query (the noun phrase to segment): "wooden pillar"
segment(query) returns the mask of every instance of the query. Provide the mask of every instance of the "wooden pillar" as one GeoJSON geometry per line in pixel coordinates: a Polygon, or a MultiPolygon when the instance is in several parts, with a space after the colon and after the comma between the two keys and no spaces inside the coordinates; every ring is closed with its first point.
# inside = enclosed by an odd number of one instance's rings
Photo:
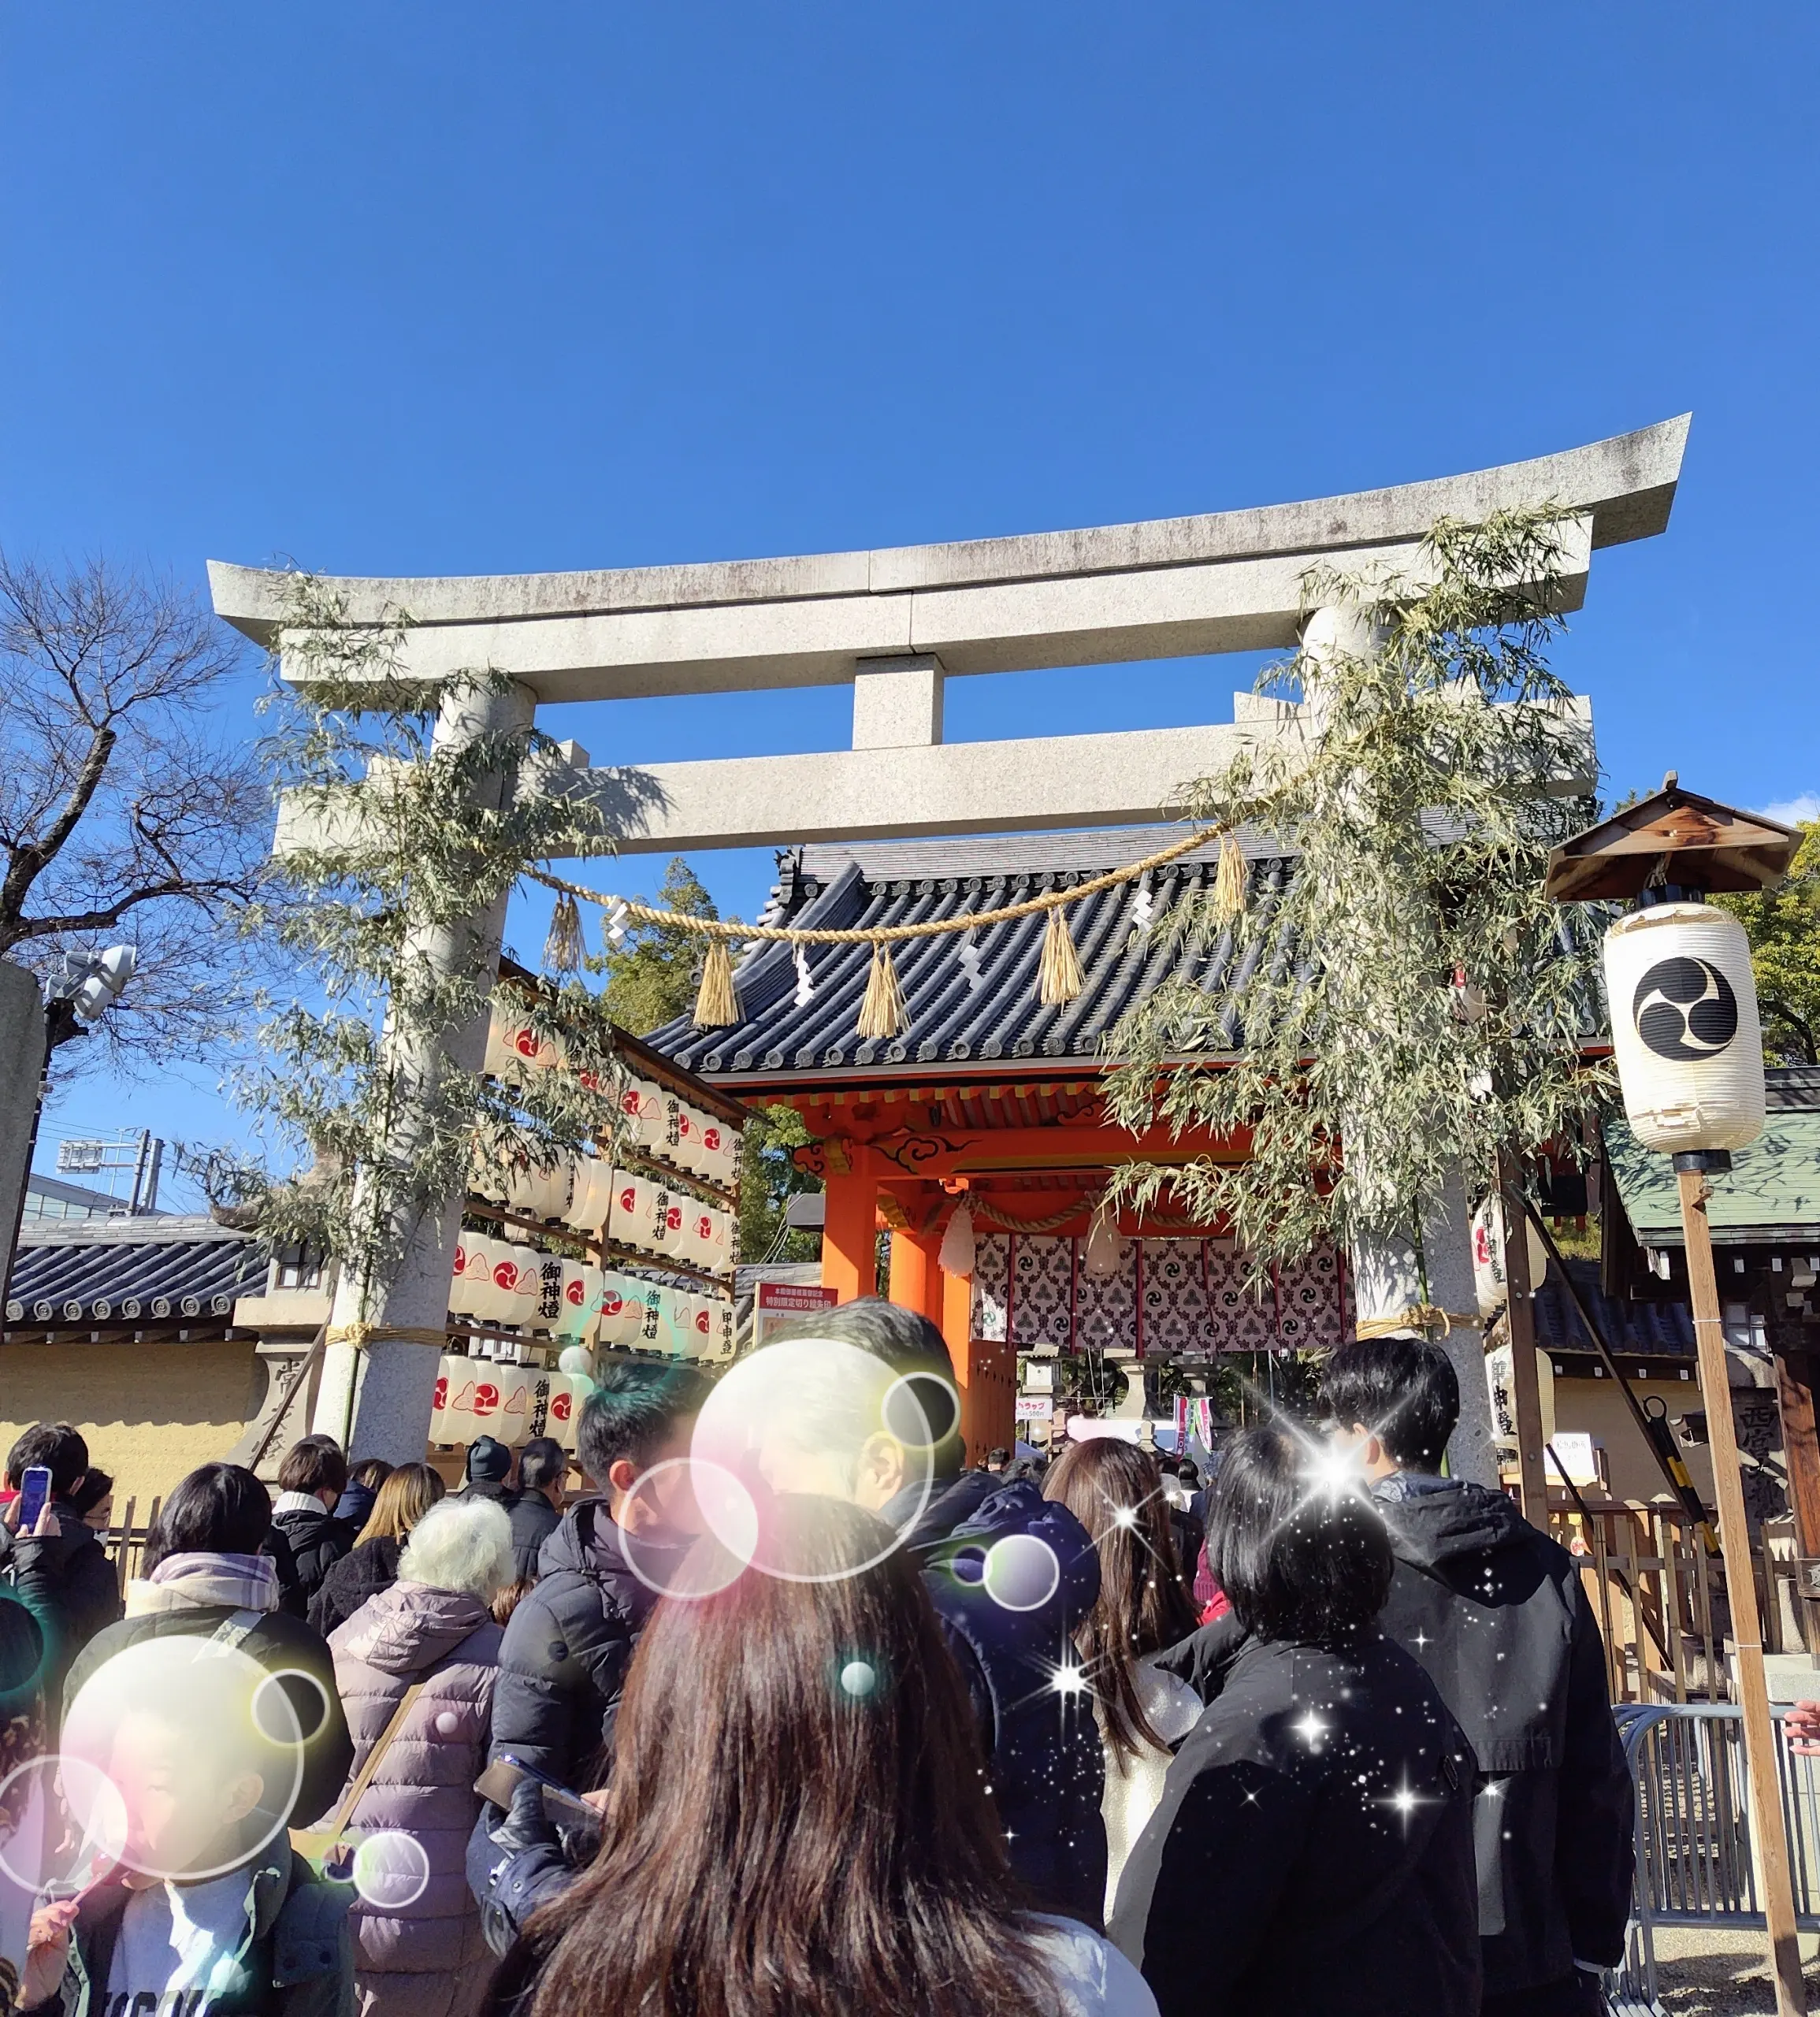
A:
{"type": "Polygon", "coordinates": [[[823,1287],[834,1288],[840,1302],[876,1294],[876,1236],[877,1184],[875,1178],[853,1172],[830,1172],[825,1180],[825,1223],[822,1243],[821,1279],[823,1287]]]}
{"type": "Polygon", "coordinates": [[[1010,1447],[1015,1439],[1015,1354],[1008,1343],[981,1340],[972,1335],[972,1285],[970,1279],[949,1276],[938,1265],[932,1271],[941,1287],[941,1326],[953,1361],[961,1403],[961,1429],[968,1464],[977,1465],[994,1447],[1010,1447]]]}
{"type": "Polygon", "coordinates": [[[1809,1653],[1820,1666],[1820,1432],[1816,1428],[1814,1353],[1803,1347],[1783,1345],[1772,1333],[1778,1403],[1781,1416],[1791,1512],[1794,1521],[1799,1559],[1796,1587],[1801,1601],[1809,1653]]]}
{"type": "Polygon", "coordinates": [[[1548,1530],[1548,1504],[1539,1373],[1536,1362],[1534,1311],[1528,1254],[1528,1224],[1521,1202],[1521,1175],[1515,1158],[1506,1152],[1499,1157],[1498,1172],[1502,1196],[1502,1261],[1506,1294],[1506,1326],[1512,1358],[1512,1401],[1517,1431],[1521,1510],[1528,1522],[1545,1534],[1548,1530]]]}
{"type": "Polygon", "coordinates": [[[1677,1153],[1674,1160],[1684,1228],[1688,1280],[1718,1510],[1752,1814],[1751,1829],[1767,1934],[1768,1956],[1779,2017],[1807,2017],[1807,2002],[1798,1945],[1788,1835],[1777,1775],[1777,1739],[1768,1700],[1760,1621],[1742,1489],[1729,1373],[1707,1214],[1709,1170],[1730,1168],[1729,1155],[1697,1151],[1677,1153]]]}

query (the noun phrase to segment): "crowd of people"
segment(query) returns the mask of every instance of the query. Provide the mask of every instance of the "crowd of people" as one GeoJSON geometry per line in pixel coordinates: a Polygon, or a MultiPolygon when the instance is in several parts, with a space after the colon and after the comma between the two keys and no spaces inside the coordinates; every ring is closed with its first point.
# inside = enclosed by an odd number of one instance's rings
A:
{"type": "Polygon", "coordinates": [[[734,1472],[700,1454],[713,1383],[690,1367],[629,1358],[606,1367],[578,1421],[576,1481],[557,1444],[475,1443],[454,1492],[428,1464],[349,1463],[330,1438],[306,1436],[285,1454],[275,1492],[237,1465],[205,1464],[167,1495],[125,1592],[80,1507],[92,1475],[83,1439],[65,1424],[33,1428],[8,1458],[8,1486],[45,1467],[51,1496],[28,1532],[11,1499],[0,1547],[0,1647],[9,1773],[53,1760],[57,1784],[0,1803],[0,1867],[17,1878],[33,1826],[43,1855],[14,2003],[57,2017],[1219,2017],[1285,2013],[1563,2017],[1599,2008],[1599,1973],[1619,1961],[1630,1896],[1632,1800],[1595,1623],[1570,1558],[1497,1493],[1443,1474],[1459,1393],[1446,1354],[1413,1337],[1348,1344],[1325,1367],[1321,1420],[1276,1419],[1231,1441],[1213,1479],[1110,1436],[1070,1443],[1047,1465],[994,1450],[967,1469],[944,1343],[926,1319],[872,1298],[802,1319],[761,1348],[830,1347],[878,1369],[878,1406],[814,1403],[784,1436],[755,1416],[734,1472]],[[726,1507],[752,1513],[736,1546],[726,1507]]]}

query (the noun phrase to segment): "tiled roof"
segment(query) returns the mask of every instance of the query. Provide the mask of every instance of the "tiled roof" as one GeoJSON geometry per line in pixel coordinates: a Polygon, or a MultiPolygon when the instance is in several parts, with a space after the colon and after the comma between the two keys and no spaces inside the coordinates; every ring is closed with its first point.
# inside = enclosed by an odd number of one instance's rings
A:
{"type": "MultiPolygon", "coordinates": [[[[1766,1073],[1767,1116],[1764,1132],[1749,1146],[1733,1152],[1733,1170],[1710,1178],[1709,1220],[1715,1243],[1727,1245],[1820,1243],[1820,1068],[1803,1067],[1770,1068],[1766,1073]]],[[[1606,1121],[1606,1148],[1628,1218],[1638,1240],[1651,1246],[1678,1246],[1684,1243],[1677,1190],[1670,1157],[1643,1147],[1620,1114],[1606,1121]]]]}
{"type": "MultiPolygon", "coordinates": [[[[1038,998],[1038,964],[1047,919],[1041,912],[979,930],[894,943],[891,951],[910,1020],[905,1034],[883,1043],[860,1039],[856,1026],[871,963],[865,943],[805,949],[812,991],[801,1002],[795,947],[752,941],[736,971],[744,1020],[732,1027],[697,1031],[685,1014],[645,1039],[687,1068],[711,1079],[930,1067],[996,1060],[1100,1060],[1103,1038],[1123,1014],[1170,979],[1187,980],[1229,1004],[1222,1026],[1226,1045],[1237,1049],[1242,1037],[1229,998],[1266,956],[1281,970],[1296,964],[1285,930],[1254,937],[1238,962],[1231,931],[1207,945],[1134,942],[1134,886],[1126,883],[1079,900],[1067,912],[1084,976],[1081,994],[1066,1005],[1046,1008],[1038,998]]],[[[865,930],[946,918],[1010,905],[1157,852],[1183,832],[1177,826],[1056,834],[804,846],[779,852],[779,879],[760,917],[764,923],[865,930]]],[[[1268,927],[1298,859],[1273,840],[1246,829],[1239,837],[1249,862],[1251,909],[1268,927]]],[[[1220,850],[1209,842],[1146,878],[1159,919],[1192,890],[1212,889],[1220,850]]],[[[1460,830],[1436,817],[1424,822],[1437,845],[1460,830]]],[[[1588,1033],[1599,1027],[1599,1010],[1588,1008],[1588,1033]]],[[[1563,909],[1562,931],[1580,928],[1563,909]]]]}
{"type": "MultiPolygon", "coordinates": [[[[1600,1287],[1597,1261],[1569,1260],[1567,1265],[1574,1285],[1616,1356],[1692,1355],[1696,1347],[1689,1306],[1680,1302],[1619,1299],[1607,1296],[1600,1287]]],[[[1595,1349],[1561,1280],[1552,1268],[1533,1297],[1536,1342],[1542,1350],[1556,1352],[1588,1352],[1595,1349]]]]}
{"type": "MultiPolygon", "coordinates": [[[[952,934],[894,944],[892,954],[910,1017],[908,1031],[888,1042],[862,1042],[855,1027],[871,963],[865,944],[808,949],[812,993],[800,1004],[794,948],[757,943],[736,971],[745,1020],[733,1027],[697,1031],[685,1014],[646,1039],[689,1068],[711,1077],[1001,1059],[1098,1058],[1103,1035],[1126,1010],[1171,976],[1191,980],[1216,993],[1253,968],[1268,945],[1279,960],[1288,954],[1268,938],[1254,943],[1235,973],[1230,932],[1209,947],[1134,945],[1131,886],[1098,892],[1069,908],[1069,923],[1084,974],[1081,995],[1064,1006],[1046,1008],[1038,999],[1038,963],[1046,920],[1042,913],[987,927],[967,938],[952,934]]],[[[766,923],[860,929],[947,918],[1016,903],[1156,852],[1181,830],[1161,827],[1067,834],[804,848],[779,854],[780,879],[763,915],[766,923]]],[[[1194,888],[1211,888],[1218,849],[1210,845],[1148,878],[1159,916],[1194,888]]],[[[1269,844],[1246,836],[1254,905],[1275,906],[1294,864],[1269,844]]]]}
{"type": "Polygon", "coordinates": [[[251,1235],[223,1227],[207,1217],[165,1215],[156,1218],[77,1220],[22,1235],[9,1283],[6,1313],[8,1323],[36,1322],[54,1325],[165,1321],[207,1317],[219,1320],[230,1315],[234,1299],[262,1285],[266,1270],[262,1250],[251,1235]]]}

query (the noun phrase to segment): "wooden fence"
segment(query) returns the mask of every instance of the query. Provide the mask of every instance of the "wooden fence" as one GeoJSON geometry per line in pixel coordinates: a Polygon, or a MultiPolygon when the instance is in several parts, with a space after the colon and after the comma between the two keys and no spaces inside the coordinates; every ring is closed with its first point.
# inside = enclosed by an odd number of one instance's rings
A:
{"type": "MultiPolygon", "coordinates": [[[[1724,1567],[1681,1507],[1614,1501],[1588,1495],[1584,1512],[1563,1500],[1551,1508],[1550,1532],[1580,1561],[1582,1581],[1604,1640],[1610,1692],[1614,1702],[1725,1702],[1733,1699],[1733,1675],[1725,1651],[1729,1620],[1724,1567]]],[[[1766,1651],[1800,1651],[1802,1607],[1796,1595],[1793,1547],[1777,1535],[1774,1525],[1751,1551],[1766,1651]]]]}

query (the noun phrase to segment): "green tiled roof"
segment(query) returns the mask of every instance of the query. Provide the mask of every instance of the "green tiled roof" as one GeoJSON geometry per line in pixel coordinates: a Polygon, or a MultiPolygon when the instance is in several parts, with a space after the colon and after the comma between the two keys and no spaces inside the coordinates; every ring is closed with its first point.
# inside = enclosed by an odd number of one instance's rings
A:
{"type": "MultiPolygon", "coordinates": [[[[1748,1148],[1734,1152],[1733,1172],[1710,1178],[1710,1223],[1715,1243],[1732,1245],[1814,1243],[1820,1251],[1820,1072],[1811,1068],[1775,1068],[1766,1072],[1767,1113],[1764,1133],[1748,1148]]],[[[1638,1239],[1650,1246],[1679,1246],[1683,1237],[1676,1179],[1670,1156],[1643,1148],[1620,1113],[1603,1128],[1606,1150],[1625,1211],[1638,1239]]]]}

